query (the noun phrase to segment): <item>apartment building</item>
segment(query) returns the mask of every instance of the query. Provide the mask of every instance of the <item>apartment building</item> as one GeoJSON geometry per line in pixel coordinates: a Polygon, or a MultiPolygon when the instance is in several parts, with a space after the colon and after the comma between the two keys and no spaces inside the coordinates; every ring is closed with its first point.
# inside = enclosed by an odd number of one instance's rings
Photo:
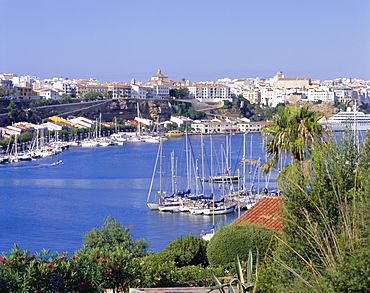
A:
{"type": "Polygon", "coordinates": [[[232,101],[230,87],[222,84],[204,83],[202,84],[198,83],[188,87],[189,91],[189,97],[192,98],[196,99],[201,102],[220,102],[224,100],[232,101]]]}
{"type": "Polygon", "coordinates": [[[357,99],[357,92],[352,89],[354,88],[348,87],[333,87],[332,89],[334,93],[335,97],[335,100],[341,103],[346,103],[352,101],[352,100],[357,99]]]}
{"type": "Polygon", "coordinates": [[[326,87],[322,87],[320,88],[312,89],[308,89],[306,93],[307,99],[307,100],[312,101],[319,101],[319,100],[327,102],[332,101],[333,103],[335,99],[335,95],[333,91],[326,87]]]}
{"type": "Polygon", "coordinates": [[[130,98],[131,96],[131,87],[129,84],[125,83],[112,83],[108,85],[108,92],[111,98],[113,99],[126,98],[130,98]]]}

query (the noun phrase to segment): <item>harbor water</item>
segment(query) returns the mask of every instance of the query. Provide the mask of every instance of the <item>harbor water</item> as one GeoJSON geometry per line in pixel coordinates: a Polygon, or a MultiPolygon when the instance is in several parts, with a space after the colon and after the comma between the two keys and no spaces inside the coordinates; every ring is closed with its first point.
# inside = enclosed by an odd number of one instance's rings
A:
{"type": "MultiPolygon", "coordinates": [[[[149,241],[150,250],[158,252],[167,246],[170,241],[190,233],[196,235],[212,226],[212,216],[192,215],[188,213],[166,213],[155,211],[150,211],[146,205],[146,201],[156,159],[158,143],[127,143],[123,145],[90,148],[72,147],[58,155],[27,162],[20,162],[0,165],[0,193],[1,197],[0,214],[0,252],[8,252],[15,244],[19,244],[22,250],[28,249],[32,252],[39,252],[44,249],[61,252],[67,251],[71,253],[82,247],[84,233],[102,224],[104,219],[109,215],[125,226],[131,225],[130,230],[135,239],[144,238],[149,241]],[[51,165],[58,160],[62,160],[63,164],[51,165]]],[[[233,168],[241,168],[241,160],[246,157],[255,160],[262,160],[264,156],[260,134],[230,135],[212,135],[215,152],[228,148],[229,142],[231,152],[233,168]]],[[[172,137],[163,143],[163,157],[168,159],[172,150],[178,153],[179,166],[184,159],[185,137],[172,137]]],[[[207,153],[210,149],[209,136],[192,135],[190,138],[193,155],[201,162],[199,146],[202,144],[207,153]]],[[[238,212],[225,215],[216,215],[215,220],[216,224],[227,224],[236,219],[238,212]]],[[[253,173],[251,168],[248,173],[253,173]]]]}

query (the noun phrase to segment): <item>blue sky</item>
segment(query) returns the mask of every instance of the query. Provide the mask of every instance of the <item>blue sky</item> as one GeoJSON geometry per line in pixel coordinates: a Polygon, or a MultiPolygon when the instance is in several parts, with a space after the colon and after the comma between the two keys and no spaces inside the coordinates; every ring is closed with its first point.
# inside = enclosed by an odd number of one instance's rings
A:
{"type": "Polygon", "coordinates": [[[45,78],[60,76],[71,78],[97,78],[101,81],[118,81],[129,82],[133,77],[138,81],[147,81],[160,68],[165,75],[174,80],[185,78],[195,82],[227,77],[234,78],[246,78],[253,77],[270,78],[280,69],[286,77],[309,77],[322,80],[343,77],[358,78],[370,80],[370,0],[364,0],[218,0],[193,0],[181,1],[173,0],[155,1],[131,0],[0,0],[1,21],[0,60],[0,73],[30,74],[45,78]]]}

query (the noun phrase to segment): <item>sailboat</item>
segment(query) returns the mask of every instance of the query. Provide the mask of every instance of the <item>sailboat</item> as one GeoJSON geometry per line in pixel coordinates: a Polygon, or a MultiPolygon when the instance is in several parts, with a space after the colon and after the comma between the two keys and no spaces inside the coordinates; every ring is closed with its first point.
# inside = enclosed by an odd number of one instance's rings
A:
{"type": "Polygon", "coordinates": [[[158,210],[159,208],[159,202],[160,198],[162,195],[162,142],[160,142],[158,148],[157,155],[153,171],[152,177],[148,194],[146,203],[150,210],[158,210]],[[156,170],[157,172],[158,158],[160,161],[160,179],[159,196],[152,198],[152,191],[155,178],[156,170]]]}

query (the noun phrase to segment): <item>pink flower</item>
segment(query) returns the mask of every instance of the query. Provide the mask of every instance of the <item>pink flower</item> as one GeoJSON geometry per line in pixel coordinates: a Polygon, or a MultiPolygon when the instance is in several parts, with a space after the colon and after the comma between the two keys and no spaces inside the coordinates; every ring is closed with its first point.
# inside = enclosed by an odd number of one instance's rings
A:
{"type": "Polygon", "coordinates": [[[120,267],[121,266],[117,266],[113,269],[119,269],[120,267]]]}
{"type": "Polygon", "coordinates": [[[101,262],[105,262],[107,259],[108,258],[104,258],[100,260],[101,262]]]}
{"type": "Polygon", "coordinates": [[[76,258],[74,255],[70,258],[73,260],[76,258]]]}
{"type": "Polygon", "coordinates": [[[30,257],[32,258],[36,257],[36,254],[31,254],[30,257]]]}
{"type": "Polygon", "coordinates": [[[0,262],[4,262],[5,258],[4,257],[0,257],[0,262]]]}
{"type": "Polygon", "coordinates": [[[47,265],[51,268],[55,268],[56,267],[52,264],[50,263],[47,265]]]}

